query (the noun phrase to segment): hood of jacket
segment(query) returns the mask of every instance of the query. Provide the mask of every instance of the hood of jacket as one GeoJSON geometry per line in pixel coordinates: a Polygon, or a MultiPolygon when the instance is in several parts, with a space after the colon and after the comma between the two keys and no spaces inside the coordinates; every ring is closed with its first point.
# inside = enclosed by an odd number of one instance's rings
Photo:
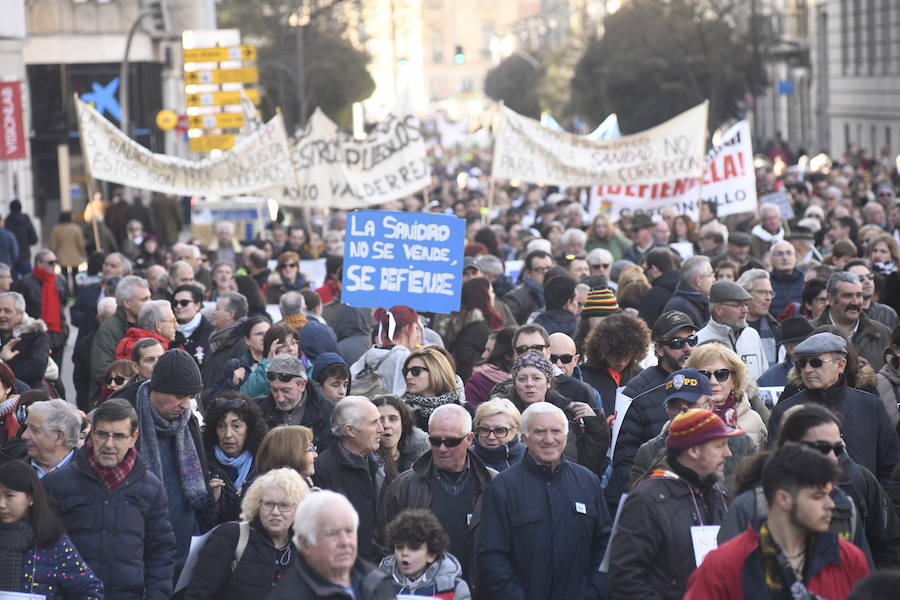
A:
{"type": "Polygon", "coordinates": [[[676,287],[674,295],[684,297],[694,304],[706,309],[709,305],[708,297],[702,294],[690,286],[682,283],[679,283],[676,287]]]}
{"type": "Polygon", "coordinates": [[[12,337],[19,337],[30,334],[39,334],[47,332],[47,327],[45,323],[42,319],[37,319],[33,318],[26,313],[23,313],[22,321],[12,330],[12,337]]]}
{"type": "Polygon", "coordinates": [[[885,365],[879,370],[878,374],[884,377],[894,385],[900,385],[900,359],[892,353],[886,351],[884,355],[885,359],[885,365]]]}
{"type": "Polygon", "coordinates": [[[418,589],[428,586],[434,585],[437,591],[441,592],[452,591],[456,586],[456,579],[462,576],[462,569],[458,559],[451,554],[445,553],[443,557],[436,560],[428,566],[420,577],[413,580],[402,574],[396,563],[396,557],[392,554],[384,557],[380,564],[380,568],[390,574],[395,584],[402,586],[405,592],[413,593],[418,589]]]}

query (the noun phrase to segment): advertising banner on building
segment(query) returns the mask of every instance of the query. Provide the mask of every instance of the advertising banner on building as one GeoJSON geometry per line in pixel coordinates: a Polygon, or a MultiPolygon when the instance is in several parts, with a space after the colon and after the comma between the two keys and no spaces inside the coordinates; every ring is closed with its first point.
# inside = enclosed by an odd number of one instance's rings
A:
{"type": "Polygon", "coordinates": [[[0,160],[26,159],[28,138],[24,129],[21,95],[21,82],[15,81],[0,82],[0,121],[2,121],[2,131],[0,131],[0,160]]]}

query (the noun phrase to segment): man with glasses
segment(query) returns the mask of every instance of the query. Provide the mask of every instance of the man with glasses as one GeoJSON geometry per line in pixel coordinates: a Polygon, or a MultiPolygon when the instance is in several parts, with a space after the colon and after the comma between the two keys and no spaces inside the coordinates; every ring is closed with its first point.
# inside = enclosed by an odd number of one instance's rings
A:
{"type": "Polygon", "coordinates": [[[612,457],[612,471],[606,490],[606,496],[611,515],[619,503],[621,495],[628,491],[631,471],[635,454],[641,445],[658,435],[668,419],[665,409],[665,382],[670,373],[682,369],[698,342],[697,328],[689,316],[679,311],[670,311],[662,314],[655,322],[651,334],[658,365],[646,369],[631,379],[622,391],[626,405],[631,401],[624,415],[615,415],[621,422],[612,457]]]}
{"type": "Polygon", "coordinates": [[[615,286],[614,282],[609,281],[612,265],[614,261],[612,255],[608,250],[601,248],[596,248],[588,253],[587,260],[590,270],[591,275],[603,275],[611,286],[615,286]]]}
{"type": "Polygon", "coordinates": [[[50,342],[50,356],[61,369],[64,349],[68,338],[68,327],[65,315],[65,308],[68,297],[65,279],[56,273],[57,257],[51,250],[43,249],[35,254],[32,272],[14,283],[11,289],[21,294],[25,299],[27,313],[33,318],[43,320],[47,327],[47,331],[50,342]]]}
{"type": "Polygon", "coordinates": [[[522,459],[497,476],[484,495],[481,530],[477,541],[478,577],[486,597],[538,600],[553,598],[605,598],[603,576],[599,570],[609,539],[610,523],[598,477],[588,469],[563,457],[569,432],[569,420],[561,409],[548,402],[537,402],[526,408],[521,419],[522,440],[528,449],[522,459]]]}
{"type": "Polygon", "coordinates": [[[58,506],[68,534],[77,546],[82,557],[104,584],[105,596],[111,598],[138,597],[150,600],[163,600],[171,597],[175,560],[175,538],[168,516],[168,506],[165,490],[159,478],[148,470],[146,462],[135,450],[138,437],[138,416],[127,400],[115,398],[103,403],[93,412],[90,436],[68,465],[48,474],[42,481],[43,487],[58,506]]]}
{"type": "Polygon", "coordinates": [[[460,405],[449,404],[438,407],[429,418],[428,428],[431,450],[419,458],[409,470],[399,476],[386,490],[379,514],[379,531],[383,533],[384,528],[401,511],[408,508],[424,508],[433,512],[450,538],[449,552],[461,562],[465,580],[472,582],[470,574],[474,565],[475,541],[480,522],[482,496],[497,472],[487,467],[471,450],[474,439],[471,415],[460,405]]]}
{"type": "Polygon", "coordinates": [[[868,263],[865,259],[852,259],[845,264],[844,270],[858,276],[862,285],[863,302],[862,309],[869,318],[882,324],[892,331],[898,324],[898,315],[894,308],[878,302],[874,302],[873,298],[875,290],[874,277],[868,263]]]}
{"type": "Polygon", "coordinates": [[[747,326],[747,318],[749,311],[749,303],[753,300],[753,296],[737,283],[722,280],[713,284],[710,293],[710,300],[712,315],[707,325],[697,332],[698,343],[718,342],[730,348],[747,364],[749,377],[755,380],[769,368],[762,343],[756,330],[747,326]]]}
{"type": "Polygon", "coordinates": [[[331,424],[333,405],[322,397],[316,385],[308,385],[306,370],[299,359],[289,354],[278,354],[268,365],[266,373],[270,391],[267,396],[256,399],[267,425],[272,428],[282,425],[302,425],[313,431],[314,441],[320,452],[329,447],[333,439],[331,424]]]}
{"type": "Polygon", "coordinates": [[[747,325],[757,331],[762,342],[768,367],[778,363],[777,348],[780,343],[778,321],[770,314],[769,309],[775,294],[771,284],[770,274],[762,269],[750,269],[743,273],[736,283],[751,294],[751,298],[748,305],[747,325]]]}
{"type": "Polygon", "coordinates": [[[802,305],[802,293],[805,280],[805,274],[797,268],[797,256],[795,248],[790,242],[782,240],[775,243],[771,249],[771,258],[772,270],[770,274],[771,284],[775,295],[771,302],[769,310],[772,316],[778,318],[792,302],[798,307],[802,305]]]}
{"type": "Polygon", "coordinates": [[[554,263],[552,256],[543,250],[534,250],[526,256],[520,278],[520,283],[510,292],[504,296],[503,300],[519,324],[524,324],[532,313],[544,307],[543,284],[546,273],[553,267],[554,263]]]}
{"type": "Polygon", "coordinates": [[[900,460],[900,445],[881,400],[872,394],[849,387],[843,375],[847,364],[847,342],[841,337],[831,333],[819,333],[809,337],[794,348],[794,367],[802,379],[805,389],[787,398],[782,398],[772,411],[767,425],[771,444],[778,439],[779,424],[789,408],[803,404],[819,404],[843,415],[842,433],[848,452],[854,461],[868,469],[886,486],[894,467],[900,460]]]}

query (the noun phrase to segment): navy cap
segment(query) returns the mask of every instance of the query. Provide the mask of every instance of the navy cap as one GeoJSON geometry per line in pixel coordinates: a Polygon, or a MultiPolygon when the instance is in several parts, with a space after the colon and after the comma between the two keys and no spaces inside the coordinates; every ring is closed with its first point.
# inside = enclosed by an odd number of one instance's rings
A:
{"type": "Polygon", "coordinates": [[[682,400],[689,403],[696,403],[703,395],[712,396],[712,391],[709,379],[694,368],[686,368],[674,372],[670,374],[665,383],[666,403],[675,400],[682,400]]]}

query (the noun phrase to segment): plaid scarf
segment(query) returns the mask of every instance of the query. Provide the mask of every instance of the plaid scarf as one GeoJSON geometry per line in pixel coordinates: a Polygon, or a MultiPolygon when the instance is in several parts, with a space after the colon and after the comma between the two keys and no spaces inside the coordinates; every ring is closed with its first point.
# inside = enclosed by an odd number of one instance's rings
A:
{"type": "MultiPolygon", "coordinates": [[[[771,597],[776,598],[783,597],[785,587],[788,588],[789,595],[792,600],[823,600],[821,597],[809,591],[801,579],[797,579],[795,574],[782,550],[773,539],[769,530],[767,521],[762,523],[759,533],[759,543],[762,556],[765,581],[771,597]]],[[[811,544],[807,543],[806,553],[810,553],[811,544]]]]}
{"type": "Polygon", "coordinates": [[[113,491],[124,482],[133,469],[136,461],[137,453],[134,447],[130,448],[126,453],[122,461],[117,465],[111,468],[104,467],[98,463],[95,457],[93,439],[89,434],[84,445],[84,451],[90,466],[94,472],[109,491],[113,491]]]}

